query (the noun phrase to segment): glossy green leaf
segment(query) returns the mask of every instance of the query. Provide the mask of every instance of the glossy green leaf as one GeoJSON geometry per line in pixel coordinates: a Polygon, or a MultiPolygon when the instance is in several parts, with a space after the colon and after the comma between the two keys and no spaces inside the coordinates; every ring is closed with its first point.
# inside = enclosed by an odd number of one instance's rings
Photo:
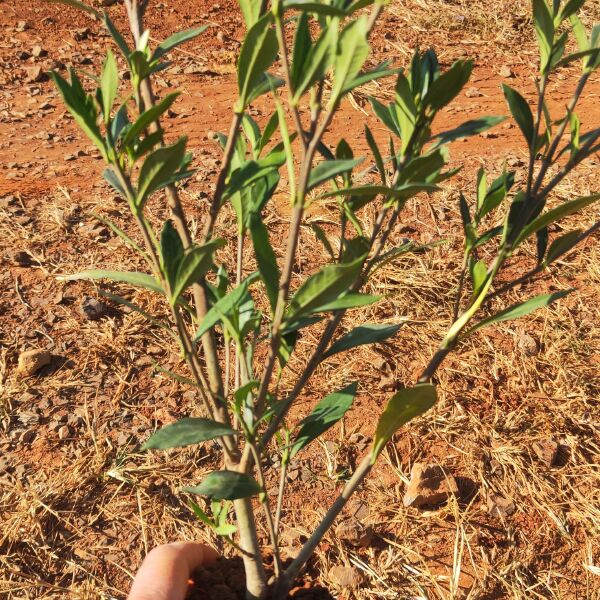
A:
{"type": "Polygon", "coordinates": [[[385,61],[373,69],[360,73],[355,77],[348,80],[342,91],[344,93],[351,91],[367,83],[397,74],[400,70],[396,69],[391,69],[387,68],[391,61],[385,61]]]}
{"type": "Polygon", "coordinates": [[[128,195],[120,180],[115,172],[112,167],[107,167],[103,172],[103,176],[106,181],[120,194],[123,199],[128,199],[128,195]]]}
{"type": "Polygon", "coordinates": [[[213,264],[213,255],[216,250],[227,245],[224,239],[216,238],[200,246],[193,246],[185,251],[178,264],[178,268],[175,276],[172,291],[172,301],[175,302],[187,288],[197,282],[202,276],[206,274],[213,264]]]}
{"type": "Polygon", "coordinates": [[[116,98],[119,80],[118,77],[118,69],[115,57],[109,48],[102,71],[100,81],[100,85],[102,101],[102,107],[105,123],[109,123],[112,107],[116,98]]]}
{"type": "Polygon", "coordinates": [[[158,60],[168,52],[174,48],[196,37],[202,33],[207,29],[208,25],[204,25],[199,27],[178,32],[170,36],[156,47],[151,60],[158,60]]]}
{"type": "Polygon", "coordinates": [[[250,217],[249,227],[258,267],[273,312],[275,311],[278,296],[280,275],[275,254],[269,239],[268,231],[261,218],[260,214],[253,212],[250,217]]]}
{"type": "Polygon", "coordinates": [[[396,334],[403,324],[384,325],[386,324],[366,324],[356,327],[333,343],[327,351],[321,356],[321,361],[333,355],[362,345],[378,343],[382,342],[396,334]]]}
{"type": "Polygon", "coordinates": [[[476,296],[479,291],[485,282],[487,278],[487,266],[485,262],[481,260],[471,262],[470,271],[472,280],[473,292],[473,296],[476,296]]]}
{"type": "Polygon", "coordinates": [[[241,303],[248,292],[249,285],[257,280],[258,274],[254,273],[246,278],[242,283],[235,288],[229,293],[222,297],[209,309],[201,323],[195,335],[195,340],[199,339],[203,335],[225,316],[230,316],[241,303]]]}
{"type": "Polygon", "coordinates": [[[238,79],[239,97],[235,107],[236,112],[241,113],[255,96],[256,88],[264,83],[265,72],[277,58],[278,46],[276,35],[272,27],[273,18],[270,12],[262,17],[249,29],[241,48],[238,63],[238,79]]]}
{"type": "Polygon", "coordinates": [[[553,18],[546,0],[533,0],[533,13],[536,35],[540,51],[541,63],[541,72],[545,72],[549,65],[553,46],[555,28],[553,18]]]}
{"type": "Polygon", "coordinates": [[[308,188],[309,190],[340,174],[351,170],[362,162],[362,158],[357,159],[344,159],[323,161],[317,164],[311,171],[309,179],[308,188]]]}
{"type": "Polygon", "coordinates": [[[182,491],[208,497],[217,500],[232,500],[250,497],[256,495],[260,492],[260,487],[254,478],[249,475],[234,471],[224,470],[210,473],[198,486],[192,487],[184,487],[182,491]]]}
{"type": "Polygon", "coordinates": [[[126,59],[128,60],[131,51],[128,45],[122,35],[116,27],[110,18],[107,12],[105,11],[102,16],[104,23],[106,28],[126,59]]]}
{"type": "Polygon", "coordinates": [[[510,110],[517,124],[523,133],[530,148],[533,147],[534,137],[534,125],[533,116],[529,105],[522,95],[508,85],[503,84],[503,91],[510,110]]]}
{"type": "Polygon", "coordinates": [[[167,95],[167,96],[147,110],[142,113],[125,133],[122,143],[125,147],[131,145],[151,124],[159,119],[161,115],[169,109],[179,94],[179,92],[175,92],[167,95]]]}
{"type": "Polygon", "coordinates": [[[386,174],[383,159],[380,151],[369,127],[365,123],[365,136],[368,144],[374,157],[376,166],[380,176],[383,185],[386,186],[387,184],[386,174]]]}
{"type": "Polygon", "coordinates": [[[221,423],[205,418],[201,418],[191,417],[182,419],[166,426],[157,431],[141,446],[141,450],[158,449],[166,449],[182,447],[198,444],[202,442],[225,436],[235,435],[236,432],[229,427],[221,423]]]}
{"type": "Polygon", "coordinates": [[[107,161],[107,151],[105,143],[97,124],[97,112],[94,100],[91,95],[86,95],[74,69],[70,68],[71,83],[70,84],[57,73],[53,71],[49,73],[59,91],[67,108],[79,126],[100,151],[103,158],[107,161]]]}
{"type": "Polygon", "coordinates": [[[429,383],[423,383],[410,388],[406,388],[399,391],[390,399],[378,423],[373,442],[372,456],[374,461],[383,449],[385,445],[392,437],[400,427],[433,407],[437,400],[437,395],[435,386],[429,383]]]}
{"type": "Polygon", "coordinates": [[[580,240],[581,230],[578,229],[567,233],[555,239],[548,250],[545,260],[545,264],[548,265],[555,261],[562,256],[571,250],[580,240]]]}
{"type": "Polygon", "coordinates": [[[359,259],[351,263],[328,265],[307,279],[292,297],[286,318],[288,322],[301,316],[313,312],[315,308],[324,305],[335,300],[346,291],[354,282],[359,274],[362,267],[363,260],[359,259]]]}
{"type": "Polygon", "coordinates": [[[247,29],[251,29],[251,28],[257,21],[259,19],[262,0],[238,0],[241,9],[243,14],[247,29]]]}
{"type": "Polygon", "coordinates": [[[505,172],[503,174],[493,181],[491,185],[486,190],[480,206],[478,210],[478,218],[481,218],[499,206],[507,195],[514,183],[514,172],[505,172]]]}
{"type": "Polygon", "coordinates": [[[162,288],[155,278],[149,274],[137,272],[125,272],[105,270],[89,269],[78,273],[59,277],[60,279],[68,281],[84,279],[101,280],[105,279],[120,282],[127,283],[135,287],[139,287],[163,294],[162,288]]]}
{"type": "Polygon", "coordinates": [[[429,105],[435,110],[439,110],[447,105],[458,95],[470,78],[472,72],[473,64],[471,60],[458,60],[450,68],[431,83],[429,90],[423,102],[429,105]]]}
{"type": "MultiPolygon", "coordinates": [[[[184,252],[182,241],[178,233],[174,228],[171,221],[167,220],[164,224],[161,234],[160,247],[160,260],[164,276],[172,290],[175,283],[178,268],[184,252]]],[[[173,303],[176,302],[177,296],[174,296],[173,303]]]]}
{"type": "Polygon", "coordinates": [[[579,198],[575,200],[563,203],[556,207],[539,216],[523,228],[518,237],[514,245],[515,247],[530,236],[541,229],[550,225],[558,220],[574,213],[592,204],[600,199],[600,194],[595,194],[590,196],[579,198]]]}
{"type": "Polygon", "coordinates": [[[397,120],[389,107],[384,105],[375,98],[373,97],[368,97],[375,114],[384,124],[392,132],[399,137],[402,136],[400,128],[397,120]]]}
{"type": "Polygon", "coordinates": [[[338,48],[334,62],[334,75],[330,103],[335,104],[343,94],[344,90],[348,89],[348,84],[358,75],[364,64],[368,56],[370,49],[368,42],[368,21],[366,16],[362,16],[346,26],[342,32],[339,39],[338,48]]]}
{"type": "Polygon", "coordinates": [[[467,121],[456,128],[439,133],[432,137],[431,140],[436,140],[437,145],[445,144],[456,140],[461,139],[482,133],[504,121],[507,118],[503,116],[488,116],[467,121]]]}
{"type": "Polygon", "coordinates": [[[293,101],[296,104],[300,98],[315,82],[320,80],[325,76],[325,72],[332,59],[332,44],[333,30],[324,30],[316,41],[312,46],[302,65],[302,69],[298,76],[293,101]]]}
{"type": "Polygon", "coordinates": [[[325,232],[318,224],[313,222],[310,225],[314,232],[318,240],[320,241],[332,260],[336,260],[335,252],[334,251],[325,232]]]}
{"type": "Polygon", "coordinates": [[[282,0],[283,9],[293,9],[301,11],[304,13],[314,13],[327,16],[337,16],[342,17],[346,15],[345,11],[339,8],[334,5],[323,2],[317,2],[306,0],[282,0]]]}
{"type": "Polygon", "coordinates": [[[182,137],[173,145],[161,147],[153,151],[147,155],[141,168],[138,180],[138,189],[136,201],[138,207],[141,207],[149,196],[156,191],[170,184],[176,179],[176,175],[185,157],[186,137],[182,137]]]}
{"type": "Polygon", "coordinates": [[[343,310],[361,307],[369,305],[379,301],[383,297],[380,295],[376,295],[353,293],[347,293],[339,298],[315,307],[312,312],[315,313],[339,310],[343,310]]]}
{"type": "Polygon", "coordinates": [[[542,294],[521,303],[517,303],[498,313],[479,322],[462,336],[465,337],[489,325],[496,323],[520,318],[540,308],[548,306],[553,302],[567,295],[574,290],[571,289],[550,294],[542,294]]]}
{"type": "Polygon", "coordinates": [[[324,398],[306,418],[302,421],[300,429],[290,449],[290,458],[293,458],[297,453],[339,421],[344,416],[351,406],[356,393],[358,383],[354,382],[341,390],[331,394],[324,398]]]}

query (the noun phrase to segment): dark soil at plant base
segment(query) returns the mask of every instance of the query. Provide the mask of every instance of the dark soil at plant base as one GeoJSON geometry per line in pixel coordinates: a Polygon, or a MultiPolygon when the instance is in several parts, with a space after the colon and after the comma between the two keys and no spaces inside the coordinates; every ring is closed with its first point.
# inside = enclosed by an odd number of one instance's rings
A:
{"type": "MultiPolygon", "coordinates": [[[[190,588],[186,600],[245,600],[245,576],[242,558],[236,557],[229,559],[220,559],[213,565],[199,568],[192,576],[190,580],[190,588]]],[[[333,600],[331,593],[323,587],[307,579],[295,583],[288,597],[297,600],[333,600]]]]}

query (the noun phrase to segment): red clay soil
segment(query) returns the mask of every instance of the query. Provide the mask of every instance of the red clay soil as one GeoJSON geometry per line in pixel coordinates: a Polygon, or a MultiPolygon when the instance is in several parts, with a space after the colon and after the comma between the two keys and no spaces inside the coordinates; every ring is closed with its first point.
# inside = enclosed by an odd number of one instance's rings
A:
{"type": "MultiPolygon", "coordinates": [[[[79,243],[58,227],[52,239],[39,244],[35,270],[18,262],[28,260],[7,236],[0,243],[3,259],[0,306],[0,344],[11,347],[10,366],[16,361],[15,349],[42,343],[50,335],[56,343],[54,352],[84,366],[89,353],[78,331],[61,324],[83,321],[75,307],[89,290],[87,284],[58,285],[54,277],[65,256],[90,253],[104,233],[89,226],[82,215],[93,199],[109,197],[101,175],[104,166],[69,116],[44,72],[53,68],[65,75],[67,66],[97,71],[110,41],[99,24],[67,6],[19,0],[0,0],[0,201],[13,222],[29,236],[49,196],[60,190],[68,200],[60,220],[88,235],[79,243]]],[[[216,4],[202,0],[164,1],[149,13],[147,25],[153,39],[163,39],[175,31],[207,22],[214,25],[202,36],[174,55],[174,65],[156,78],[156,91],[161,95],[179,88],[182,92],[165,126],[170,137],[186,133],[200,175],[189,188],[201,207],[187,200],[191,217],[200,218],[218,166],[213,131],[228,131],[236,89],[235,57],[244,33],[236,2],[223,0],[216,4]]],[[[182,393],[165,385],[156,401],[153,378],[139,366],[128,366],[126,352],[114,359],[107,343],[102,366],[95,371],[80,368],[78,380],[49,389],[48,396],[19,388],[18,402],[21,412],[36,409],[42,417],[38,433],[31,440],[0,438],[0,454],[10,456],[10,471],[17,481],[31,471],[54,473],[67,461],[82,458],[69,452],[50,430],[51,423],[67,424],[67,442],[90,426],[90,414],[102,417],[112,457],[118,463],[118,449],[131,443],[126,431],[140,436],[180,414],[182,393]],[[43,420],[51,412],[53,421],[43,420]]],[[[64,510],[74,520],[65,528],[51,510],[44,514],[48,544],[68,544],[69,536],[85,532],[89,545],[75,559],[82,569],[47,575],[59,591],[81,580],[81,570],[120,598],[145,549],[146,533],[128,529],[128,517],[122,520],[123,531],[104,511],[92,525],[77,521],[77,510],[94,515],[97,493],[116,494],[135,479],[144,493],[159,494],[175,505],[170,484],[159,474],[122,474],[123,479],[107,491],[104,473],[109,464],[92,465],[93,460],[80,466],[85,501],[75,509],[69,503],[69,491],[55,501],[52,511],[64,510]]],[[[472,56],[476,59],[470,94],[462,94],[440,117],[437,127],[445,130],[477,116],[507,113],[500,86],[502,66],[509,66],[511,82],[533,101],[535,67],[530,49],[510,59],[492,46],[464,39],[459,29],[449,36],[442,32],[397,31],[395,17],[391,14],[373,37],[374,61],[397,56],[405,63],[408,55],[395,52],[400,38],[405,48],[436,46],[446,67],[457,57],[472,56]]],[[[484,138],[480,136],[452,145],[452,165],[466,164],[467,175],[459,175],[458,182],[473,181],[474,168],[484,163],[502,163],[507,154],[522,162],[524,154],[520,131],[508,122],[484,138]]],[[[364,96],[356,94],[354,104],[346,102],[325,139],[349,138],[356,154],[368,154],[362,131],[366,120],[380,140],[386,139],[384,129],[373,117],[364,96]]],[[[517,514],[509,529],[486,516],[477,535],[482,555],[492,555],[500,548],[511,548],[515,531],[537,540],[536,553],[546,542],[537,538],[541,520],[537,514],[517,514]]],[[[189,600],[242,598],[243,581],[237,561],[195,574],[196,591],[189,600]]],[[[317,510],[334,495],[338,483],[304,477],[305,463],[290,488],[298,492],[287,507],[294,515],[307,507],[317,510]],[[308,490],[301,487],[301,480],[310,482],[308,490]]],[[[384,400],[365,395],[345,423],[346,431],[370,435],[384,400]]],[[[440,539],[425,539],[430,571],[446,577],[452,568],[454,538],[440,533],[440,539]]],[[[404,464],[417,451],[431,459],[459,456],[454,445],[432,441],[422,448],[413,439],[402,439],[393,450],[404,464]]],[[[578,111],[581,122],[598,125],[600,82],[595,76],[578,111]]],[[[552,109],[565,105],[578,73],[574,67],[551,85],[552,109]]],[[[471,407],[473,412],[489,410],[486,398],[495,396],[475,375],[456,389],[458,397],[481,392],[482,402],[471,407]]],[[[382,501],[378,508],[383,530],[379,544],[403,547],[402,532],[384,518],[390,508],[382,501]]],[[[391,460],[379,466],[375,478],[397,498],[402,484],[391,460]]],[[[561,565],[570,564],[570,549],[558,534],[544,546],[544,556],[557,553],[561,565]]],[[[329,598],[327,591],[300,587],[291,597],[318,600],[329,598]]],[[[503,410],[514,410],[521,402],[522,386],[505,393],[503,410]]],[[[413,232],[434,227],[427,207],[416,215],[420,220],[413,232]]],[[[401,366],[406,380],[423,366],[421,357],[401,366]]],[[[465,507],[472,500],[472,481],[464,478],[460,500],[465,507]]],[[[118,25],[125,29],[123,6],[118,3],[108,9],[118,25]]],[[[72,368],[66,358],[41,374],[49,376],[72,368]]],[[[506,338],[489,333],[496,352],[511,346],[506,338]]],[[[449,382],[454,384],[463,367],[449,360],[449,382]]],[[[15,572],[38,574],[42,566],[21,564],[15,572]]],[[[259,122],[268,116],[263,102],[252,109],[259,122]]],[[[144,352],[147,342],[134,339],[130,352],[144,352]]],[[[548,400],[544,390],[526,389],[528,396],[539,393],[538,405],[548,400]]],[[[476,578],[462,574],[459,587],[467,590],[476,578]]],[[[344,462],[350,468],[357,458],[355,449],[349,449],[344,462]]],[[[494,371],[494,385],[507,382],[508,374],[494,371]]],[[[565,570],[585,580],[579,563],[565,570]]],[[[323,460],[317,448],[306,462],[323,460]]],[[[134,511],[140,499],[132,492],[134,511]]],[[[75,564],[69,554],[64,564],[75,564]]],[[[321,393],[316,384],[309,392],[321,393]]]]}

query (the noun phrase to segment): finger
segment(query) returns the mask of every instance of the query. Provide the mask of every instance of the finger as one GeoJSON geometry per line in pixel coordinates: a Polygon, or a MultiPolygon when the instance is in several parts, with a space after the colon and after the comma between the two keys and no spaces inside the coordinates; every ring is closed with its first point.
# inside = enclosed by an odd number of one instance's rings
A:
{"type": "Polygon", "coordinates": [[[188,585],[188,580],[191,574],[199,565],[212,563],[218,556],[213,549],[203,545],[189,542],[179,542],[158,547],[152,550],[144,560],[135,578],[127,600],[184,600],[188,585]]]}

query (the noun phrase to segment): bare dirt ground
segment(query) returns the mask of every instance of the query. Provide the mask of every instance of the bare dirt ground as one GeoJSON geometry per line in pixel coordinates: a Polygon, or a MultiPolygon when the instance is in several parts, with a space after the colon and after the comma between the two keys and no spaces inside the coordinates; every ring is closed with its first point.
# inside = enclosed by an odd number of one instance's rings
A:
{"type": "MultiPolygon", "coordinates": [[[[138,315],[113,306],[98,320],[89,319],[81,307],[87,297],[100,297],[92,283],[59,281],[56,276],[90,267],[134,269],[133,256],[92,213],[108,216],[135,237],[122,205],[101,179],[102,162],[74,125],[44,74],[49,68],[96,70],[110,41],[98,25],[69,7],[19,0],[0,0],[0,555],[1,598],[123,598],[142,556],[156,543],[181,539],[202,539],[218,545],[194,520],[179,487],[198,481],[216,459],[211,447],[150,455],[136,454],[136,448],[155,428],[197,410],[194,396],[183,386],[154,373],[153,359],[173,370],[184,369],[174,347],[138,315]],[[53,358],[37,377],[24,380],[14,374],[19,351],[47,347],[53,358]]],[[[361,517],[375,532],[370,546],[355,548],[338,532],[329,533],[311,565],[310,576],[342,598],[600,599],[600,414],[598,403],[600,356],[600,259],[597,235],[540,281],[514,291],[511,302],[544,291],[576,287],[577,291],[548,310],[486,330],[460,348],[439,372],[440,403],[431,413],[398,435],[359,496],[368,508],[361,517]],[[404,508],[401,500],[413,462],[423,460],[439,464],[458,479],[459,493],[445,505],[426,511],[404,508]],[[363,580],[358,590],[341,589],[328,575],[331,565],[355,566],[363,580]],[[561,445],[556,465],[548,467],[534,454],[533,442],[550,439],[561,445]],[[507,515],[490,514],[486,499],[492,491],[514,505],[507,515]]],[[[371,286],[387,296],[381,304],[351,314],[355,321],[407,321],[394,341],[330,361],[315,374],[297,408],[301,415],[326,392],[359,378],[359,397],[343,426],[294,467],[285,517],[292,531],[307,532],[356,460],[394,383],[410,383],[428,360],[451,317],[451,302],[461,259],[461,231],[457,192],[473,195],[476,168],[483,165],[496,175],[506,161],[522,177],[525,153],[517,128],[505,123],[488,136],[453,144],[452,163],[465,168],[442,192],[412,201],[389,244],[406,237],[424,242],[447,240],[434,250],[397,261],[378,272],[371,286]]],[[[490,2],[393,0],[373,41],[374,62],[389,58],[403,66],[416,46],[434,46],[445,66],[458,57],[473,56],[476,69],[467,94],[462,94],[437,125],[445,128],[477,115],[507,114],[499,84],[506,79],[534,100],[535,53],[527,2],[490,2]]],[[[201,223],[218,162],[213,132],[227,130],[235,91],[235,57],[243,32],[236,4],[162,0],[150,13],[148,25],[155,40],[200,23],[212,24],[206,34],[175,53],[173,65],[157,79],[157,91],[183,90],[166,124],[170,135],[188,134],[199,174],[181,191],[194,227],[201,223]]],[[[358,155],[368,153],[362,132],[365,120],[382,137],[384,132],[372,116],[365,94],[354,94],[331,128],[331,140],[344,134],[358,155]]],[[[600,189],[598,156],[555,192],[562,201],[600,189]]],[[[585,130],[600,126],[600,80],[593,79],[578,111],[585,130]]],[[[303,230],[298,280],[320,263],[322,251],[308,224],[303,230]]],[[[575,67],[562,73],[550,86],[553,110],[565,105],[578,74],[575,67]]],[[[283,202],[267,212],[267,222],[279,246],[287,212],[283,202]]],[[[307,218],[326,227],[335,208],[317,203],[307,218]]],[[[564,222],[564,228],[586,227],[598,220],[598,208],[564,222]]],[[[160,303],[139,291],[133,297],[150,312],[160,314],[160,303]]],[[[589,1],[585,22],[600,21],[599,3],[589,1]]],[[[383,83],[364,92],[386,98],[391,88],[383,83]]],[[[219,234],[231,239],[232,219],[219,223],[219,234]]],[[[109,9],[116,22],[124,27],[122,4],[109,9]]],[[[156,220],[167,216],[158,200],[151,207],[156,220]]],[[[299,342],[301,350],[315,343],[309,335],[299,342]]],[[[259,121],[268,114],[261,103],[255,109],[259,121]]]]}

